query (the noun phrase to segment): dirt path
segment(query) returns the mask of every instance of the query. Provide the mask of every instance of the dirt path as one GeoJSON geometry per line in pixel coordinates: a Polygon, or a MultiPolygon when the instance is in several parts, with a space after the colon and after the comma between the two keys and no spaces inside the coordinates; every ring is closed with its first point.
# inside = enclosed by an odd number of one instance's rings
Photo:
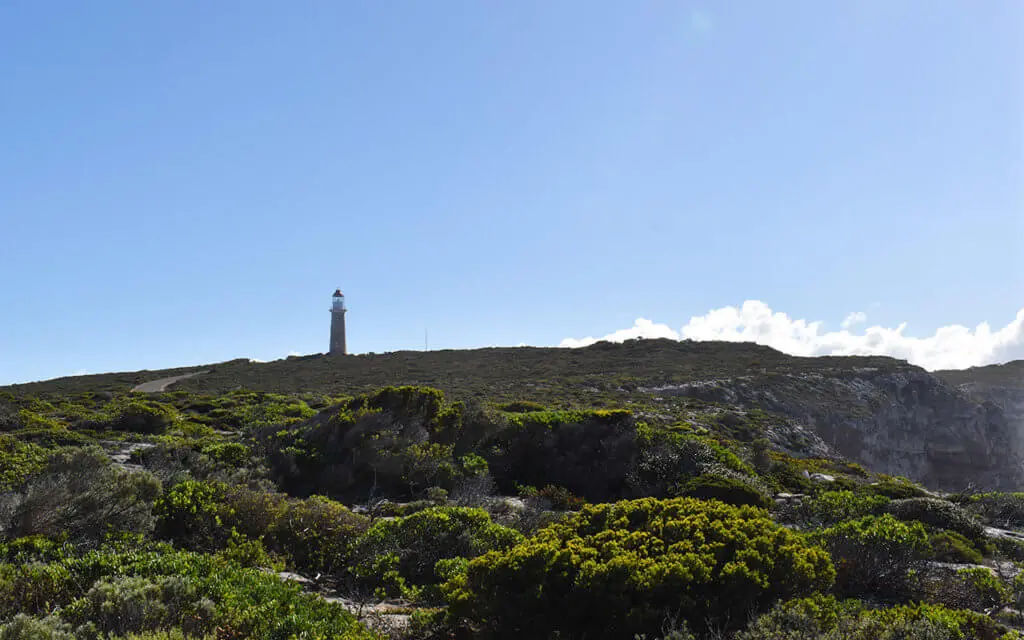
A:
{"type": "Polygon", "coordinates": [[[132,389],[133,392],[154,393],[160,393],[167,390],[167,388],[181,380],[207,373],[209,371],[205,370],[187,374],[166,378],[151,381],[140,384],[136,386],[132,389]]]}

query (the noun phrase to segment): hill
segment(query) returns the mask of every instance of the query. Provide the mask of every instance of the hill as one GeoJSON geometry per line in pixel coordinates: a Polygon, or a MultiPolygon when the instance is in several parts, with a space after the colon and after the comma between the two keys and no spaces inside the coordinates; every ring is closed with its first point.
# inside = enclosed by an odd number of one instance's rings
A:
{"type": "Polygon", "coordinates": [[[578,349],[524,347],[463,350],[411,351],[343,356],[311,355],[261,363],[243,359],[196,367],[67,377],[0,388],[10,392],[40,395],[106,391],[125,391],[142,382],[208,369],[209,373],[176,384],[174,389],[205,393],[222,393],[240,388],[277,393],[310,392],[332,394],[352,394],[394,384],[428,385],[458,397],[516,398],[522,395],[558,395],[600,392],[761,374],[850,373],[862,368],[889,371],[922,371],[917,367],[889,357],[794,357],[765,346],[747,343],[676,341],[661,339],[598,344],[578,349]]]}

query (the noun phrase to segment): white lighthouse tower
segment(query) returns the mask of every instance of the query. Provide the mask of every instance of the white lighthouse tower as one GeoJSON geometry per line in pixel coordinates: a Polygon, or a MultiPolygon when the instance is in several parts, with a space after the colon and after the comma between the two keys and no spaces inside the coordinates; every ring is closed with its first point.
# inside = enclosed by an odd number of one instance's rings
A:
{"type": "Polygon", "coordinates": [[[347,310],[345,305],[344,294],[337,288],[332,297],[331,318],[331,328],[329,354],[334,355],[347,355],[346,339],[345,316],[347,310]]]}

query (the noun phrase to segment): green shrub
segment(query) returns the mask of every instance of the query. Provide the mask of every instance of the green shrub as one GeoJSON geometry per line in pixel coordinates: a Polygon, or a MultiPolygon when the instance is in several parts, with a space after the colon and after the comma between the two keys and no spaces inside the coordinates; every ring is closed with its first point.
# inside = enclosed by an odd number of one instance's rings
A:
{"type": "Polygon", "coordinates": [[[1011,590],[1005,583],[998,578],[992,570],[986,567],[972,567],[959,569],[956,576],[965,583],[973,594],[972,601],[963,607],[975,610],[986,610],[1003,605],[1010,604],[1011,590]]]}
{"type": "Polygon", "coordinates": [[[178,418],[177,413],[172,407],[151,401],[129,401],[115,406],[106,427],[113,430],[150,434],[157,434],[162,433],[174,424],[178,418]]]}
{"type": "Polygon", "coordinates": [[[1001,557],[1019,563],[1024,563],[1024,541],[1015,538],[999,536],[992,538],[990,543],[994,548],[995,553],[1001,557]]]}
{"type": "Polygon", "coordinates": [[[239,467],[243,466],[248,462],[250,455],[249,449],[244,444],[235,442],[217,443],[206,446],[202,449],[202,453],[208,456],[214,460],[230,467],[239,467]]]}
{"type": "Polygon", "coordinates": [[[415,594],[415,587],[438,584],[439,578],[435,570],[439,561],[455,558],[474,558],[489,551],[506,549],[523,540],[521,533],[492,522],[486,510],[464,507],[433,507],[406,517],[375,522],[356,542],[353,572],[360,581],[380,588],[389,595],[415,594]]]}
{"type": "Polygon", "coordinates": [[[707,474],[703,474],[689,481],[680,488],[680,496],[709,500],[719,500],[726,503],[736,505],[747,505],[766,508],[772,504],[768,496],[749,484],[737,478],[707,474]]]}
{"type": "Polygon", "coordinates": [[[145,628],[178,628],[188,636],[201,635],[204,629],[218,628],[218,638],[265,638],[276,640],[291,638],[375,638],[339,605],[302,592],[297,584],[285,583],[270,573],[240,566],[238,548],[214,555],[181,551],[165,544],[153,544],[137,539],[120,541],[80,555],[45,565],[20,565],[0,564],[0,621],[18,613],[40,616],[52,612],[77,626],[76,636],[86,638],[108,637],[113,633],[136,633],[145,628]]]}
{"type": "Polygon", "coordinates": [[[501,411],[509,413],[518,413],[541,412],[546,411],[546,407],[536,402],[521,400],[500,404],[497,408],[501,411]]]}
{"type": "Polygon", "coordinates": [[[51,452],[45,448],[34,444],[23,442],[13,435],[0,434],[0,491],[13,489],[18,487],[31,475],[44,467],[51,452]]]}
{"type": "Polygon", "coordinates": [[[294,500],[289,502],[285,510],[270,529],[268,535],[270,547],[289,559],[291,565],[299,571],[314,575],[318,573],[333,576],[339,575],[349,565],[353,546],[369,525],[368,519],[353,513],[343,505],[321,496],[314,496],[305,500],[294,500]]]}
{"type": "Polygon", "coordinates": [[[65,450],[54,454],[43,469],[29,478],[18,493],[6,531],[7,535],[17,537],[38,534],[54,537],[64,536],[72,542],[95,546],[109,533],[124,532],[148,532],[152,526],[153,505],[161,489],[159,481],[149,473],[125,471],[113,466],[105,454],[97,448],[65,450]]]}
{"type": "Polygon", "coordinates": [[[984,526],[963,509],[953,503],[936,498],[908,498],[891,501],[886,510],[899,519],[906,521],[915,520],[936,528],[954,531],[973,541],[983,541],[985,537],[984,526]]]}
{"type": "Polygon", "coordinates": [[[970,611],[951,609],[941,605],[917,605],[901,606],[885,609],[865,609],[859,601],[837,601],[829,597],[816,597],[780,603],[769,612],[755,619],[735,640],[996,640],[1001,637],[1010,640],[1005,628],[984,616],[970,611]]]}
{"type": "Polygon", "coordinates": [[[881,514],[889,501],[887,497],[871,494],[857,494],[851,491],[825,491],[804,499],[797,509],[797,516],[802,523],[813,526],[827,526],[848,520],[861,518],[865,516],[881,514]]]}
{"type": "Polygon", "coordinates": [[[983,554],[976,549],[971,541],[962,535],[954,531],[939,531],[930,536],[931,555],[932,559],[942,562],[966,564],[980,564],[983,560],[983,554]]]}
{"type": "Polygon", "coordinates": [[[480,452],[487,460],[489,468],[500,490],[506,493],[513,493],[517,485],[540,487],[558,485],[592,502],[618,498],[627,494],[627,477],[635,464],[638,445],[637,424],[628,411],[597,410],[593,411],[560,411],[507,414],[507,425],[480,443],[480,452]]]}
{"type": "Polygon", "coordinates": [[[54,605],[68,600],[75,591],[76,587],[72,575],[65,566],[58,564],[29,563],[25,564],[0,564],[0,620],[18,613],[37,614],[48,614],[54,605]]]}
{"type": "Polygon", "coordinates": [[[191,634],[201,634],[212,629],[215,604],[201,597],[193,580],[180,576],[162,576],[151,579],[139,576],[125,576],[105,579],[96,582],[83,597],[74,601],[60,613],[62,618],[78,626],[87,625],[102,634],[121,634],[182,626],[191,634]]]}
{"type": "Polygon", "coordinates": [[[888,514],[879,517],[872,516],[840,523],[818,533],[816,537],[826,545],[835,563],[837,573],[836,588],[839,594],[846,596],[870,595],[888,597],[899,594],[905,586],[908,571],[917,567],[930,552],[926,530],[920,522],[905,523],[888,514]]]}
{"type": "Polygon", "coordinates": [[[75,640],[75,636],[71,631],[70,627],[55,620],[42,620],[31,617],[23,613],[19,613],[15,617],[5,624],[0,625],[0,640],[75,640]]]}
{"type": "Polygon", "coordinates": [[[465,573],[445,584],[452,615],[470,620],[496,638],[546,637],[555,632],[567,637],[626,638],[638,633],[655,634],[666,616],[673,615],[699,629],[708,624],[734,623],[752,610],[763,609],[776,599],[810,593],[831,586],[835,573],[826,551],[808,544],[801,535],[774,524],[764,510],[686,498],[666,500],[646,499],[588,506],[566,521],[554,524],[507,551],[492,552],[470,562],[465,573]]]}
{"type": "Polygon", "coordinates": [[[159,538],[184,544],[187,548],[206,551],[220,548],[225,544],[230,532],[225,530],[221,518],[221,507],[227,487],[223,484],[186,480],[170,488],[156,501],[154,512],[156,518],[155,533],[159,538]]]}
{"type": "Polygon", "coordinates": [[[539,490],[532,487],[522,487],[518,492],[521,498],[535,498],[546,502],[552,509],[564,511],[575,511],[580,509],[587,501],[575,495],[570,491],[563,487],[553,485],[549,485],[539,490]]]}
{"type": "Polygon", "coordinates": [[[1013,493],[991,492],[970,496],[966,505],[969,510],[977,514],[987,522],[997,527],[1010,528],[1019,528],[1024,527],[1024,493],[1020,492],[1013,493]]]}
{"type": "MultiPolygon", "coordinates": [[[[986,616],[969,610],[950,608],[944,605],[919,603],[866,611],[863,616],[884,625],[893,625],[902,621],[909,623],[924,621],[930,622],[937,627],[950,633],[955,640],[1011,640],[1005,634],[1007,630],[986,616]]],[[[922,640],[926,640],[927,636],[919,636],[922,640]]],[[[914,636],[906,637],[916,640],[914,636]]],[[[870,640],[870,636],[863,639],[870,640]]]]}
{"type": "Polygon", "coordinates": [[[879,495],[885,496],[894,500],[910,498],[917,498],[928,497],[931,495],[924,488],[904,478],[887,476],[881,476],[879,481],[868,485],[867,489],[879,495]]]}

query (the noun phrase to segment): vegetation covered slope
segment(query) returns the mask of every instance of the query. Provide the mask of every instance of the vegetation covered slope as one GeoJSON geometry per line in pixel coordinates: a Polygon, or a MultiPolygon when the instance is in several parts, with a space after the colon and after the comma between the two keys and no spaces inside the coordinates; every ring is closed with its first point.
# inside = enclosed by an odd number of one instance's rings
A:
{"type": "Polygon", "coordinates": [[[905,479],[878,474],[836,456],[789,451],[766,438],[787,419],[764,412],[689,398],[619,407],[549,407],[530,397],[458,401],[433,388],[404,386],[351,395],[264,392],[53,395],[0,395],[2,491],[0,501],[0,638],[357,638],[379,634],[409,638],[737,638],[1006,638],[1021,621],[1015,609],[1024,602],[1024,578],[1016,578],[1024,544],[1000,529],[1024,526],[1024,495],[968,492],[942,498],[905,479]]]}
{"type": "Polygon", "coordinates": [[[262,363],[240,360],[193,368],[63,378],[6,387],[7,391],[39,395],[75,393],[90,391],[124,391],[142,382],[210,368],[210,373],[182,381],[173,388],[203,393],[223,393],[239,388],[279,393],[313,392],[339,395],[363,392],[390,385],[423,385],[439,388],[455,398],[504,399],[513,400],[519,397],[581,396],[593,389],[610,392],[615,390],[766,373],[849,372],[865,368],[893,371],[921,371],[901,361],[885,357],[836,357],[804,358],[789,356],[771,348],[749,343],[704,342],[661,340],[633,340],[620,344],[600,343],[581,349],[518,347],[467,350],[415,351],[344,356],[312,355],[262,363]]]}
{"type": "MultiPolygon", "coordinates": [[[[501,638],[732,640],[1007,639],[1024,629],[1024,493],[969,490],[942,493],[846,459],[791,407],[832,407],[850,419],[859,388],[876,379],[894,384],[876,402],[913,403],[956,393],[921,370],[890,359],[798,359],[756,346],[638,341],[578,350],[491,350],[289,360],[263,365],[229,362],[164,394],[132,394],[124,388],[141,380],[133,373],[81,381],[59,380],[0,391],[0,638],[394,638],[483,640],[501,638]],[[387,385],[391,374],[400,382],[424,379],[444,382],[450,393],[430,386],[387,385]],[[269,373],[262,383],[281,391],[240,388],[269,373]],[[425,369],[427,357],[448,363],[449,369],[425,369]]],[[[148,372],[146,380],[175,374],[148,372]]]]}

